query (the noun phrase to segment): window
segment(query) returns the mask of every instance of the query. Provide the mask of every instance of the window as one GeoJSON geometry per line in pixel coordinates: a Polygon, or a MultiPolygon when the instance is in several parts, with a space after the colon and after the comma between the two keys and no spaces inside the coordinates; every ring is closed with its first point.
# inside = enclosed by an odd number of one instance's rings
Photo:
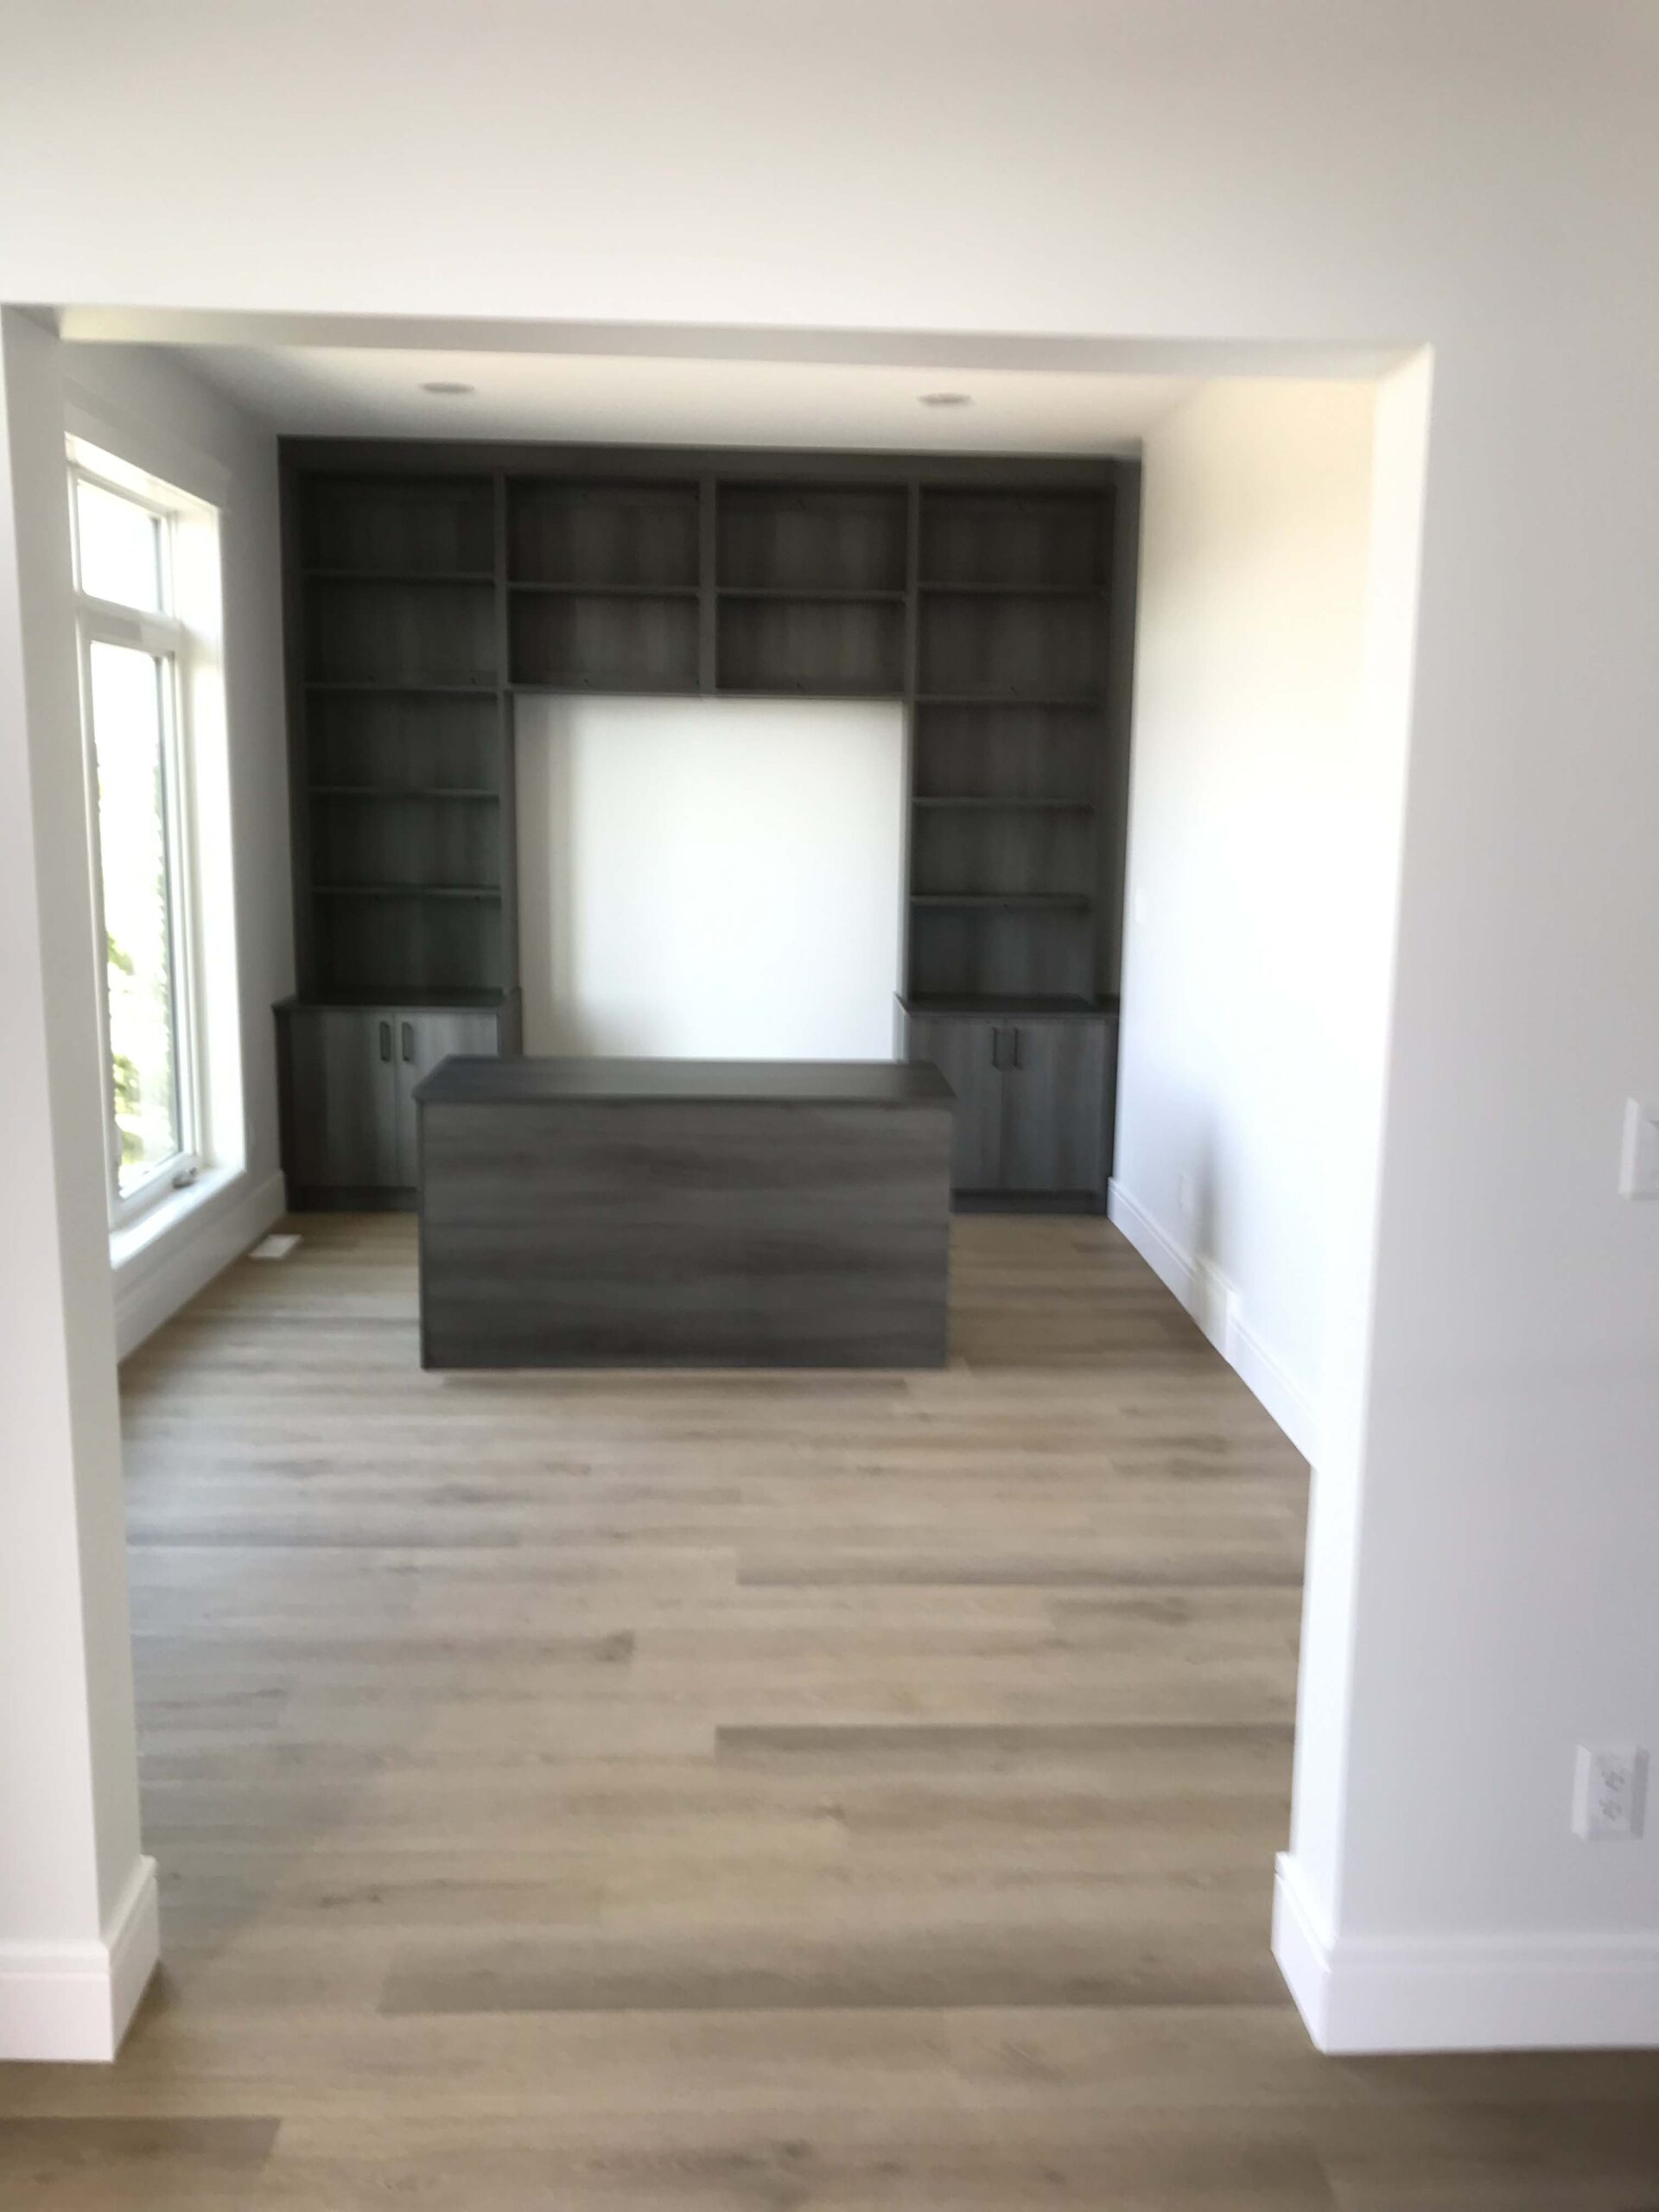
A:
{"type": "Polygon", "coordinates": [[[168,1192],[193,1179],[202,1162],[201,1039],[197,1020],[198,949],[194,931],[190,744],[187,719],[191,632],[180,616],[175,588],[176,538],[181,513],[200,505],[160,485],[142,491],[102,473],[72,446],[71,498],[97,941],[105,953],[100,1004],[108,1091],[108,1177],[111,1224],[121,1225],[168,1192]]]}

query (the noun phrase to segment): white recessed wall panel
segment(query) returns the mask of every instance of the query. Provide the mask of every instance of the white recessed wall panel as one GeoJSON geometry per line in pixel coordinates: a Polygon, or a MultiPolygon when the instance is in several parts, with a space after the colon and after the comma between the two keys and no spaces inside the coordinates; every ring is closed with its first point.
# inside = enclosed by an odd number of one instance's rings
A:
{"type": "Polygon", "coordinates": [[[836,1059],[893,1057],[893,999],[899,982],[904,812],[903,710],[893,703],[623,698],[519,700],[517,705],[521,935],[526,1051],[588,1055],[836,1059]]]}
{"type": "Polygon", "coordinates": [[[1352,1138],[1381,1080],[1375,1047],[1383,1031],[1389,915],[1401,827],[1397,769],[1388,791],[1365,709],[1367,574],[1372,529],[1375,399],[1365,385],[1263,379],[1217,381],[1174,411],[1146,443],[1127,935],[1114,1205],[1121,1222],[1192,1304],[1226,1303],[1212,1318],[1224,1348],[1310,1458],[1318,1459],[1335,1236],[1351,1217],[1344,1194],[1369,1155],[1352,1138]]]}

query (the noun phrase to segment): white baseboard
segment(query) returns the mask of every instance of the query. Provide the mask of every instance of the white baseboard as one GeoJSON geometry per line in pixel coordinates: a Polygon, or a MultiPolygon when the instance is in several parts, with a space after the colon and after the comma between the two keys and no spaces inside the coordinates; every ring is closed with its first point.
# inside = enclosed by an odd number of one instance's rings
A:
{"type": "Polygon", "coordinates": [[[99,1941],[48,1945],[0,1943],[0,2060],[54,2063],[112,2061],[159,1958],[159,1929],[155,1861],[141,1857],[99,1941]]]}
{"type": "Polygon", "coordinates": [[[115,1305],[118,1358],[124,1359],[200,1291],[217,1274],[247,1250],[286,1211],[285,1185],[280,1173],[256,1184],[239,1175],[207,1196],[200,1207],[162,1231],[153,1242],[116,1266],[115,1305]]]}
{"type": "Polygon", "coordinates": [[[1229,1344],[1223,1350],[1237,1373],[1303,1457],[1317,1465],[1320,1457],[1319,1423],[1314,1404],[1307,1394],[1287,1373],[1243,1319],[1235,1315],[1229,1344]]]}
{"type": "Polygon", "coordinates": [[[1287,1851],[1276,1856],[1271,1938],[1274,1956],[1313,2044],[1322,2052],[1332,2049],[1327,2039],[1331,1940],[1324,1918],[1307,1893],[1299,1865],[1287,1851]]]}
{"type": "Polygon", "coordinates": [[[1169,1236],[1120,1182],[1114,1179],[1108,1183],[1108,1216],[1184,1306],[1192,1311],[1195,1299],[1193,1256],[1169,1236]]]}
{"type": "Polygon", "coordinates": [[[1238,1290],[1210,1260],[1185,1249],[1122,1184],[1113,1179],[1108,1190],[1108,1216],[1188,1312],[1303,1456],[1316,1463],[1319,1457],[1319,1421],[1312,1398],[1287,1373],[1243,1319],[1238,1290]]]}
{"type": "Polygon", "coordinates": [[[1659,2047],[1659,1934],[1600,1933],[1409,1939],[1332,1937],[1310,1899],[1294,1859],[1286,1853],[1277,1861],[1273,1929],[1274,1954],[1316,2047],[1335,2056],[1417,2052],[1659,2047]]]}

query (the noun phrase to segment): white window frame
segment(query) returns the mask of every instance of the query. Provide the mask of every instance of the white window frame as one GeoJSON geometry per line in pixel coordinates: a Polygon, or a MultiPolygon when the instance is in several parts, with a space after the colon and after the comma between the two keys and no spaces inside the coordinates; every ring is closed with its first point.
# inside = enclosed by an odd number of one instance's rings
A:
{"type": "Polygon", "coordinates": [[[204,1163],[203,1039],[194,877],[195,829],[189,722],[191,632],[174,609],[174,536],[181,509],[94,467],[77,454],[68,464],[82,731],[98,976],[97,998],[102,1074],[105,1087],[104,1124],[109,1218],[112,1230],[128,1227],[156,1205],[194,1181],[204,1163]],[[160,664],[164,834],[166,840],[175,1103],[180,1141],[178,1148],[125,1193],[120,1187],[120,1135],[115,1116],[95,734],[92,712],[91,650],[99,641],[137,649],[154,656],[160,664]],[[156,613],[105,600],[82,589],[78,489],[84,482],[145,509],[158,523],[159,594],[168,611],[156,613]]]}

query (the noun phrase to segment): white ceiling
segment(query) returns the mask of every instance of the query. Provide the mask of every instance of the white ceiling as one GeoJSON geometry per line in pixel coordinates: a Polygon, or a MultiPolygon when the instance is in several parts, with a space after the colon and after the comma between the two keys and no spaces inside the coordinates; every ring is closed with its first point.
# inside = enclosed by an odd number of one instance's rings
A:
{"type": "Polygon", "coordinates": [[[238,402],[286,433],[910,450],[1096,454],[1132,449],[1152,425],[1197,386],[1196,378],[1065,370],[960,368],[549,353],[201,345],[180,349],[187,359],[238,402]],[[935,409],[920,404],[920,394],[939,391],[968,392],[971,405],[935,409]],[[424,392],[423,383],[442,379],[474,385],[464,397],[424,392]]]}

